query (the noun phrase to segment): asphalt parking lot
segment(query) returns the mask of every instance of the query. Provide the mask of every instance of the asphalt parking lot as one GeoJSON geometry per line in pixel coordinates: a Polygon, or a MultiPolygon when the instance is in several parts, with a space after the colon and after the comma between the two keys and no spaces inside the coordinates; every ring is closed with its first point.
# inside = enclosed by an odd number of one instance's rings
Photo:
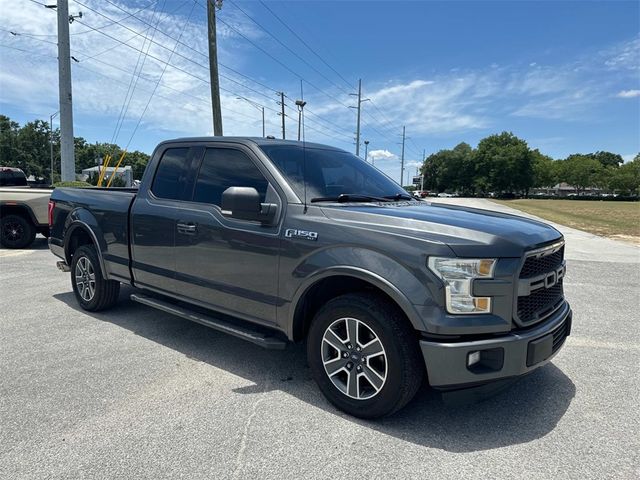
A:
{"type": "Polygon", "coordinates": [[[333,478],[478,478],[640,478],[640,312],[640,248],[595,238],[591,249],[587,240],[568,235],[566,294],[574,310],[573,334],[555,360],[493,398],[475,404],[449,405],[426,386],[409,406],[394,416],[378,421],[363,421],[346,416],[326,402],[311,379],[302,346],[291,346],[283,352],[269,351],[127,300],[131,289],[123,288],[119,305],[108,312],[93,315],[78,309],[67,274],[59,273],[42,237],[31,250],[0,252],[0,478],[333,478]]]}

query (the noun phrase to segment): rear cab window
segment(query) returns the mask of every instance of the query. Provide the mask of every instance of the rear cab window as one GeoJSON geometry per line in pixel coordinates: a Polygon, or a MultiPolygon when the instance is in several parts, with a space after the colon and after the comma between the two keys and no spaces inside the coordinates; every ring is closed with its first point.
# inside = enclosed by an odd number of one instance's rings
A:
{"type": "Polygon", "coordinates": [[[189,200],[190,194],[190,189],[188,189],[189,167],[193,149],[186,147],[181,148],[170,148],[164,151],[157,167],[151,188],[151,191],[155,197],[162,199],[177,200],[189,200]]]}

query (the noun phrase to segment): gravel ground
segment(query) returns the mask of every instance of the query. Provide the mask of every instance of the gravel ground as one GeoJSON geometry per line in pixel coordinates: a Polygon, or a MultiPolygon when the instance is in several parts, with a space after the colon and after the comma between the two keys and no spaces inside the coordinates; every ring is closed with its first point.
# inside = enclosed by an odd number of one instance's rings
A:
{"type": "Polygon", "coordinates": [[[569,252],[566,294],[574,310],[574,332],[553,362],[521,380],[503,393],[479,403],[453,406],[425,387],[406,409],[382,421],[363,421],[343,415],[326,402],[311,379],[302,346],[292,346],[283,352],[269,351],[129,301],[130,289],[123,289],[120,305],[108,312],[93,315],[78,309],[67,275],[58,271],[44,239],[38,239],[34,249],[22,251],[0,251],[0,478],[292,478],[478,478],[640,478],[640,336],[638,306],[640,302],[639,254],[625,263],[615,248],[620,243],[608,241],[613,261],[595,261],[573,258],[569,252]]]}

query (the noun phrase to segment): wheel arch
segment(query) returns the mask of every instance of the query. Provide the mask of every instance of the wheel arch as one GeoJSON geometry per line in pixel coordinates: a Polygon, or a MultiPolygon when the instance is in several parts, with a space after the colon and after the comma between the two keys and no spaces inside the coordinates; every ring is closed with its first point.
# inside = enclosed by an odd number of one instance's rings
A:
{"type": "Polygon", "coordinates": [[[96,248],[96,253],[98,257],[103,278],[107,279],[104,261],[97,235],[89,225],[80,220],[74,220],[66,227],[64,242],[64,249],[65,259],[68,265],[71,265],[73,254],[81,245],[92,245],[96,248]]]}
{"type": "Polygon", "coordinates": [[[36,229],[40,226],[37,222],[35,215],[32,210],[29,206],[23,203],[19,202],[2,202],[0,205],[0,217],[3,217],[7,215],[19,215],[24,217],[29,220],[36,229]]]}
{"type": "Polygon", "coordinates": [[[396,287],[382,277],[372,272],[354,266],[343,266],[330,268],[317,273],[307,280],[299,289],[293,300],[289,323],[288,337],[295,342],[303,341],[315,314],[322,305],[331,299],[343,294],[361,291],[371,291],[382,296],[392,303],[403,313],[414,329],[419,330],[424,330],[423,323],[414,307],[406,296],[396,287]]]}

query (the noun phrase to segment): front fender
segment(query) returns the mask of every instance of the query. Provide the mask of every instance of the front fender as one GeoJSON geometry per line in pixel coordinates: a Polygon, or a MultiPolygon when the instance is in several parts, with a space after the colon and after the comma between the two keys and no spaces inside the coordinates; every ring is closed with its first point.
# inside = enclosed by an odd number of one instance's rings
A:
{"type": "Polygon", "coordinates": [[[427,327],[415,306],[437,305],[434,299],[439,287],[419,264],[410,269],[397,260],[375,250],[357,247],[338,247],[319,251],[304,259],[292,273],[292,278],[298,286],[292,297],[291,307],[288,316],[288,328],[292,330],[296,307],[307,291],[320,280],[333,276],[350,276],[368,282],[384,292],[397,303],[417,330],[426,331],[427,327]]]}

